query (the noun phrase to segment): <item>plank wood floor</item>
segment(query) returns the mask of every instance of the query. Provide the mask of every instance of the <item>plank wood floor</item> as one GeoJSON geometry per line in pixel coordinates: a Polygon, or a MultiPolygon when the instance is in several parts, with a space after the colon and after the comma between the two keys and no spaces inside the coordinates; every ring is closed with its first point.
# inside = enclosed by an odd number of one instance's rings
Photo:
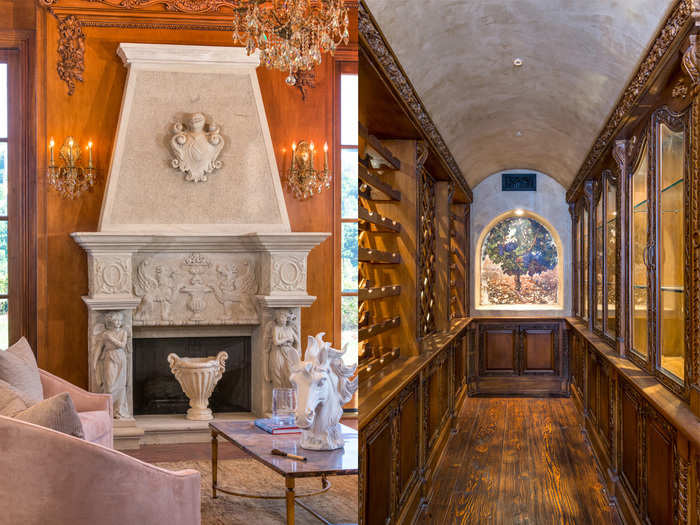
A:
{"type": "Polygon", "coordinates": [[[562,524],[581,525],[588,524],[603,525],[620,523],[615,510],[609,505],[591,452],[584,441],[578,415],[571,399],[471,398],[466,400],[457,422],[458,433],[452,435],[436,472],[433,493],[418,522],[422,524],[518,524],[539,525],[562,524]]]}

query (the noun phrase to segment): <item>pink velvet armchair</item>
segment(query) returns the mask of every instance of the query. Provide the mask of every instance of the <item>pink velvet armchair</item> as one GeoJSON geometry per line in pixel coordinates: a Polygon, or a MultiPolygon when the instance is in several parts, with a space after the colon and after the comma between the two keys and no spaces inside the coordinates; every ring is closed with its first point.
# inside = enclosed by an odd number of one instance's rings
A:
{"type": "Polygon", "coordinates": [[[82,424],[85,435],[85,441],[93,442],[113,449],[113,424],[111,394],[101,394],[89,392],[43,370],[39,369],[45,399],[64,392],[69,394],[77,411],[82,424]]]}
{"type": "Polygon", "coordinates": [[[0,524],[45,525],[113,525],[138,524],[199,525],[201,521],[200,510],[200,475],[195,469],[172,472],[138,460],[113,449],[112,403],[110,395],[91,393],[40,369],[41,379],[45,398],[68,391],[78,412],[85,434],[85,440],[12,418],[0,416],[0,524]]]}
{"type": "Polygon", "coordinates": [[[0,523],[30,525],[114,525],[137,524],[200,525],[200,474],[193,470],[173,472],[145,463],[110,448],[16,419],[0,416],[0,523]]]}

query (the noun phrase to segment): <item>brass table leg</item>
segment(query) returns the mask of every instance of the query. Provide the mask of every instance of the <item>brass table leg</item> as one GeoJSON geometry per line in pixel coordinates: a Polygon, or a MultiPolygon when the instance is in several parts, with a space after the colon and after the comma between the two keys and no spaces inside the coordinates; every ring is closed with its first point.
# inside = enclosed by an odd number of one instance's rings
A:
{"type": "Polygon", "coordinates": [[[217,474],[218,452],[218,448],[217,433],[214,431],[212,431],[211,449],[212,465],[212,497],[217,499],[217,474]]]}
{"type": "Polygon", "coordinates": [[[287,525],[295,525],[295,482],[294,478],[288,478],[285,478],[286,490],[286,505],[287,525]]]}

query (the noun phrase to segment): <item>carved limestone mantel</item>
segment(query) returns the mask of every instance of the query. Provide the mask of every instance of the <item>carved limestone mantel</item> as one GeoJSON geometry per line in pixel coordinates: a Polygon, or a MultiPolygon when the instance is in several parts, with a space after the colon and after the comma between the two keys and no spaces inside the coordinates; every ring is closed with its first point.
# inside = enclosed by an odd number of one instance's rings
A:
{"type": "MultiPolygon", "coordinates": [[[[269,409],[270,389],[264,380],[265,353],[262,330],[278,308],[292,309],[299,318],[301,308],[310,306],[316,300],[306,290],[307,258],[309,251],[328,237],[326,233],[292,233],[235,235],[165,234],[152,235],[120,234],[105,232],[80,232],[71,234],[75,241],[87,252],[89,292],[83,299],[88,309],[89,341],[88,356],[92,363],[105,323],[105,314],[112,311],[121,312],[129,335],[128,354],[132,352],[134,331],[139,329],[162,330],[165,337],[169,329],[190,330],[195,333],[203,327],[234,328],[238,326],[252,327],[252,364],[253,412],[263,414],[269,409]]],[[[130,358],[127,385],[129,413],[133,413],[132,367],[130,358]]],[[[90,368],[90,389],[100,391],[95,378],[96,371],[90,368]]]]}
{"type": "Polygon", "coordinates": [[[309,307],[316,298],[307,292],[307,259],[309,252],[331,234],[291,231],[270,134],[256,74],[259,58],[238,48],[136,44],[120,44],[118,53],[128,72],[98,231],[72,233],[73,238],[87,253],[89,293],[83,299],[88,309],[88,349],[90,390],[99,391],[114,383],[122,396],[124,382],[102,382],[97,364],[106,348],[127,357],[126,387],[128,409],[120,416],[128,422],[133,414],[133,352],[138,350],[134,337],[197,337],[250,334],[251,342],[251,411],[260,416],[271,410],[271,384],[264,378],[267,364],[264,329],[281,309],[289,310],[290,328],[298,333],[302,307],[309,307]],[[175,140],[172,131],[193,133],[175,140]],[[126,344],[121,344],[125,331],[128,336],[126,344]]]}

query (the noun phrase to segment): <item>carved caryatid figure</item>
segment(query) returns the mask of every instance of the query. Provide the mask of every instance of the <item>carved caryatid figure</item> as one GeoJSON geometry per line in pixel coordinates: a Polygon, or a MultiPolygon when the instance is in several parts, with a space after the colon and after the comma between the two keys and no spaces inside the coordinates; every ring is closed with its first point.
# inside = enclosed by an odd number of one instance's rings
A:
{"type": "Polygon", "coordinates": [[[290,381],[291,365],[300,360],[300,343],[298,334],[293,324],[294,314],[285,309],[278,309],[275,313],[274,319],[267,323],[265,333],[265,346],[267,354],[267,366],[265,372],[265,379],[272,384],[272,388],[293,388],[290,381]]]}
{"type": "Polygon", "coordinates": [[[113,414],[116,419],[129,417],[129,411],[127,397],[127,380],[128,360],[127,353],[129,332],[123,327],[123,316],[121,312],[107,312],[104,317],[104,328],[98,324],[94,349],[93,366],[97,387],[102,392],[111,394],[113,403],[113,414]]]}
{"type": "Polygon", "coordinates": [[[160,305],[159,319],[165,321],[170,320],[170,308],[176,288],[173,277],[174,273],[171,268],[165,265],[158,265],[154,267],[153,260],[149,258],[145,260],[138,266],[134,280],[134,293],[143,300],[136,311],[135,317],[139,320],[154,320],[154,309],[156,304],[160,305]]]}
{"type": "Polygon", "coordinates": [[[219,133],[220,129],[214,124],[209,124],[208,130],[204,131],[206,121],[204,116],[200,113],[191,114],[186,126],[183,122],[176,122],[173,128],[175,133],[170,142],[174,157],[171,162],[172,166],[185,174],[185,180],[194,182],[207,181],[207,174],[212,173],[214,169],[221,169],[222,163],[218,157],[224,145],[224,140],[219,133]]]}

